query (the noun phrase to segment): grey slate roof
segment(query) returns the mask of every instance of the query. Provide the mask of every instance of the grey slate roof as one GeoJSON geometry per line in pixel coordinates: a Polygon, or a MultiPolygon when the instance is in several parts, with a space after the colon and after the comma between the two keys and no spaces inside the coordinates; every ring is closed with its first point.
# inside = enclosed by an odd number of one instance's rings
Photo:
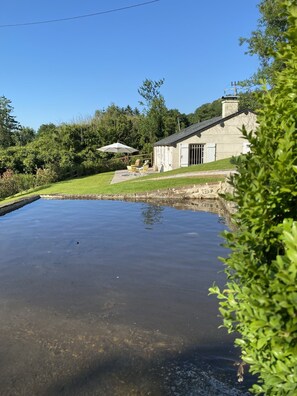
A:
{"type": "Polygon", "coordinates": [[[202,121],[203,122],[193,124],[186,128],[159,141],[154,144],[154,146],[167,146],[174,145],[179,142],[193,135],[201,132],[208,129],[213,126],[222,122],[226,120],[234,117],[244,112],[249,112],[249,110],[242,110],[223,118],[220,116],[215,117],[208,120],[202,121]]]}

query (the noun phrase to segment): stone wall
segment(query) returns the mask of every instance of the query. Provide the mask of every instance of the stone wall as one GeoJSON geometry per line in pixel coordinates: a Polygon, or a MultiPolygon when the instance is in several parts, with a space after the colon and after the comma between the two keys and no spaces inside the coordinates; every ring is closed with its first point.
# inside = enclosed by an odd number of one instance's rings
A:
{"type": "Polygon", "coordinates": [[[217,199],[219,198],[220,194],[224,194],[229,188],[229,184],[224,182],[220,182],[218,183],[210,183],[174,188],[157,190],[143,193],[127,194],[116,194],[112,195],[108,194],[99,194],[79,195],[59,194],[41,195],[42,198],[51,199],[96,199],[119,200],[151,199],[162,200],[174,200],[217,199]]]}
{"type": "Polygon", "coordinates": [[[158,190],[144,193],[108,195],[102,194],[77,195],[61,194],[40,195],[22,199],[0,206],[0,215],[3,215],[41,198],[46,199],[79,199],[102,200],[117,200],[134,201],[149,202],[162,205],[166,205],[174,207],[178,209],[183,209],[205,211],[216,213],[225,217],[231,216],[236,211],[236,207],[232,203],[225,201],[221,195],[227,193],[232,193],[232,188],[228,182],[220,182],[218,183],[208,183],[169,189],[165,190],[158,190]]]}

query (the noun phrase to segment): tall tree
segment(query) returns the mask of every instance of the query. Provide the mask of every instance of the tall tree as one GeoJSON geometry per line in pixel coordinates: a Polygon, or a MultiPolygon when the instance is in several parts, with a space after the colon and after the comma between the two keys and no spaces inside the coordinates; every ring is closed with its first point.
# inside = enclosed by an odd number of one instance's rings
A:
{"type": "Polygon", "coordinates": [[[157,81],[155,81],[148,79],[144,80],[143,84],[142,85],[138,90],[139,95],[145,100],[139,102],[141,106],[143,106],[147,109],[149,109],[152,105],[153,101],[157,100],[158,99],[164,99],[160,92],[160,88],[164,83],[165,79],[164,78],[157,81]]]}
{"type": "MultiPolygon", "coordinates": [[[[285,34],[288,24],[288,19],[286,13],[284,13],[282,5],[283,1],[281,0],[261,0],[258,6],[261,15],[258,21],[257,29],[251,33],[250,38],[240,38],[240,45],[247,44],[247,54],[258,56],[260,61],[260,68],[251,78],[245,81],[245,85],[249,85],[251,86],[258,85],[262,78],[271,83],[272,77],[276,70],[281,70],[284,64],[282,59],[276,59],[273,55],[280,43],[286,41],[285,34]]],[[[295,0],[290,0],[291,4],[293,4],[295,0]]]]}
{"type": "Polygon", "coordinates": [[[160,88],[164,82],[164,78],[157,81],[146,79],[143,83],[138,92],[144,100],[139,102],[144,109],[143,116],[141,120],[140,125],[141,144],[146,152],[152,152],[153,148],[153,144],[159,139],[165,136],[165,118],[167,111],[164,98],[160,92],[160,88]]]}
{"type": "Polygon", "coordinates": [[[12,116],[13,108],[11,105],[11,101],[4,96],[1,96],[0,99],[0,147],[6,148],[14,144],[13,133],[17,131],[20,126],[13,115],[12,116]]]}

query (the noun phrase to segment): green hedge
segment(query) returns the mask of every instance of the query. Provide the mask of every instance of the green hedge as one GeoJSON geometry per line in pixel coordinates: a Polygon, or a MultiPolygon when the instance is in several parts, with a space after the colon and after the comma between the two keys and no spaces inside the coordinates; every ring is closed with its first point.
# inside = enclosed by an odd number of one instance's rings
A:
{"type": "Polygon", "coordinates": [[[11,170],[6,170],[0,178],[0,200],[5,198],[26,190],[47,184],[51,183],[57,179],[57,175],[53,170],[47,169],[38,169],[36,174],[19,174],[15,173],[11,170]]]}
{"type": "Polygon", "coordinates": [[[275,76],[273,87],[269,90],[265,89],[260,99],[263,106],[258,116],[259,127],[254,135],[243,131],[251,146],[251,152],[244,157],[237,160],[237,173],[230,181],[234,189],[234,195],[227,197],[236,203],[238,210],[234,217],[235,231],[225,233],[226,245],[232,250],[225,262],[228,281],[223,291],[215,286],[209,290],[220,298],[219,310],[222,316],[224,325],[231,332],[239,332],[236,343],[241,349],[242,360],[249,365],[250,371],[258,376],[259,380],[252,390],[255,394],[274,395],[297,395],[297,7],[292,5],[294,1],[286,1],[284,9],[289,20],[288,41],[281,46],[276,56],[285,62],[285,68],[275,76]]]}

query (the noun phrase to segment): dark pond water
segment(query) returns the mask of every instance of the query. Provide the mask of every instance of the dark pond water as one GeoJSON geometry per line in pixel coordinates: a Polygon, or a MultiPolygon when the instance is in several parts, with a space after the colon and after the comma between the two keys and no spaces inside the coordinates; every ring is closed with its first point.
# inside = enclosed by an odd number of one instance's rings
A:
{"type": "Polygon", "coordinates": [[[214,281],[222,285],[225,281],[222,264],[217,256],[226,256],[228,252],[221,246],[222,240],[219,234],[227,227],[218,215],[149,204],[112,201],[68,201],[40,200],[0,218],[0,395],[182,395],[242,395],[248,386],[237,384],[235,363],[238,352],[232,348],[233,339],[220,326],[216,297],[208,295],[208,289],[214,281]]]}

